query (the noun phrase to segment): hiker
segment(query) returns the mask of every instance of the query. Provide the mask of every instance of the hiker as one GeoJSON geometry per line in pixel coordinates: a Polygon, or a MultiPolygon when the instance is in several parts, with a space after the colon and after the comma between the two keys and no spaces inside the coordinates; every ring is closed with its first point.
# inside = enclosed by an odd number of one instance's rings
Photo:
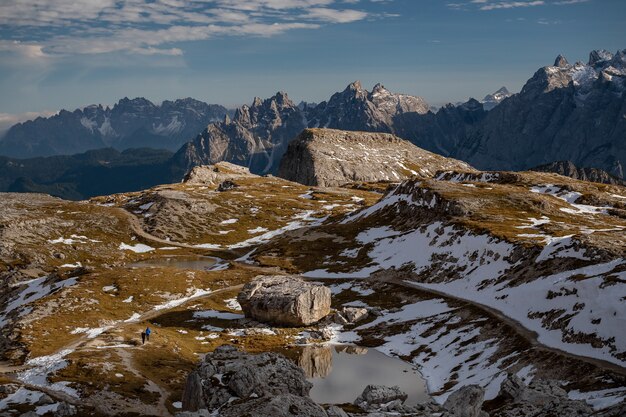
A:
{"type": "Polygon", "coordinates": [[[145,332],[141,332],[142,345],[145,344],[146,334],[145,332]]]}
{"type": "Polygon", "coordinates": [[[148,342],[150,337],[151,331],[151,330],[148,326],[145,331],[145,337],[148,342]]]}

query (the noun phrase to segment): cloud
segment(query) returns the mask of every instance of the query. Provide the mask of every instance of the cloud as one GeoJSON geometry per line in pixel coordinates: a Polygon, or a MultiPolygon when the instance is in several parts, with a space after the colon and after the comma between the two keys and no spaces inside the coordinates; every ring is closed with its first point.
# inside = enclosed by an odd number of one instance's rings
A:
{"type": "MultiPolygon", "coordinates": [[[[0,51],[18,53],[25,57],[38,58],[50,55],[99,54],[121,51],[146,55],[180,55],[184,52],[177,44],[184,42],[205,40],[220,36],[275,36],[292,30],[305,29],[315,29],[327,24],[346,24],[370,17],[367,12],[352,8],[359,0],[86,0],[22,0],[0,2],[0,27],[7,29],[11,39],[0,39],[0,51]]],[[[386,18],[383,14],[375,18],[386,18]]]]}
{"type": "Polygon", "coordinates": [[[498,0],[469,0],[469,1],[457,3],[448,3],[447,7],[457,10],[468,10],[475,9],[484,11],[504,9],[511,9],[553,5],[559,6],[585,3],[592,0],[560,0],[556,1],[542,0],[520,0],[516,1],[498,0]]]}
{"type": "Polygon", "coordinates": [[[337,23],[348,23],[364,19],[367,17],[367,13],[356,10],[341,10],[326,8],[312,8],[303,16],[310,19],[319,19],[325,21],[337,23]]]}

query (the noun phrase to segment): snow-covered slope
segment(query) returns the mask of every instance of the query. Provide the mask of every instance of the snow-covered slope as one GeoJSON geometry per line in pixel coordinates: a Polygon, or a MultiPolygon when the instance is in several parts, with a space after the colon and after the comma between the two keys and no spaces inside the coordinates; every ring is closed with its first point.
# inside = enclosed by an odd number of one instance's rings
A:
{"type": "Polygon", "coordinates": [[[626,314],[626,260],[624,256],[626,246],[625,193],[623,188],[585,183],[550,174],[474,173],[440,173],[435,180],[407,180],[390,192],[375,205],[349,216],[323,230],[351,241],[341,245],[344,254],[354,254],[348,263],[346,257],[327,255],[323,260],[307,259],[307,276],[322,278],[366,278],[385,271],[401,272],[401,279],[416,283],[421,287],[434,290],[492,308],[537,334],[539,343],[574,354],[596,358],[622,366],[626,365],[626,335],[622,330],[626,314]]]}

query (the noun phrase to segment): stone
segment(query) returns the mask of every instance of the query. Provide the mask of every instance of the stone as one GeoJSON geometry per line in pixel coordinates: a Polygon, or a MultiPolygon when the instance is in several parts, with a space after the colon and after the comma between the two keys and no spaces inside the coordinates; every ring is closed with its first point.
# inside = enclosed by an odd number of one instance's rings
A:
{"type": "Polygon", "coordinates": [[[367,308],[349,307],[344,307],[341,311],[342,316],[345,317],[348,323],[353,324],[365,319],[366,319],[369,314],[367,308]]]}
{"type": "Polygon", "coordinates": [[[220,411],[220,417],[291,417],[295,416],[302,417],[327,417],[325,410],[308,397],[304,397],[291,394],[281,394],[281,395],[269,397],[264,397],[240,403],[236,403],[220,411]]]}
{"type": "Polygon", "coordinates": [[[73,405],[66,402],[61,402],[58,407],[55,413],[55,416],[64,417],[69,416],[73,416],[77,414],[77,410],[76,406],[73,405]]]}
{"type": "Polygon", "coordinates": [[[188,375],[186,382],[185,388],[183,392],[183,397],[182,402],[186,410],[194,411],[205,408],[206,406],[203,400],[203,392],[202,381],[197,371],[195,370],[188,375]]]}
{"type": "Polygon", "coordinates": [[[482,413],[481,409],[484,398],[484,389],[477,385],[462,386],[459,390],[452,393],[447,399],[443,405],[443,407],[456,417],[480,417],[482,413]]]}
{"type": "Polygon", "coordinates": [[[55,403],[55,401],[48,395],[44,393],[42,393],[42,394],[39,398],[35,403],[35,405],[39,406],[48,405],[55,403]]]}
{"type": "Polygon", "coordinates": [[[175,415],[175,417],[210,417],[210,414],[208,410],[204,409],[193,412],[189,411],[180,412],[175,415]]]}
{"type": "Polygon", "coordinates": [[[365,410],[378,409],[383,405],[397,400],[401,400],[398,405],[403,403],[408,398],[407,394],[400,390],[399,386],[390,387],[379,385],[368,385],[359,397],[355,400],[354,404],[365,410]]]}
{"type": "Polygon", "coordinates": [[[194,412],[203,409],[214,410],[220,408],[223,412],[229,405],[233,398],[237,398],[242,402],[252,401],[258,398],[289,394],[301,397],[308,397],[312,384],[306,380],[306,376],[303,370],[282,355],[275,353],[265,353],[254,355],[243,352],[232,346],[225,345],[217,348],[214,352],[207,354],[204,360],[188,377],[182,400],[182,410],[194,412]]]}
{"type": "Polygon", "coordinates": [[[566,391],[555,381],[535,380],[527,387],[520,378],[513,374],[509,374],[506,380],[502,383],[498,398],[505,405],[490,413],[491,417],[518,417],[530,415],[537,417],[562,416],[589,416],[594,411],[583,401],[569,399],[566,391]]]}
{"type": "Polygon", "coordinates": [[[326,413],[328,417],[348,417],[348,415],[344,410],[337,406],[333,405],[332,405],[326,409],[326,413]]]}
{"type": "Polygon", "coordinates": [[[218,188],[217,186],[217,191],[220,192],[222,192],[234,189],[234,188],[238,187],[238,185],[232,181],[228,180],[226,180],[219,184],[218,188]]]}
{"type": "Polygon", "coordinates": [[[262,322],[285,326],[307,326],[319,321],[330,313],[331,297],[331,291],[323,285],[308,282],[296,276],[258,276],[250,282],[245,284],[237,299],[246,317],[262,322]]]}

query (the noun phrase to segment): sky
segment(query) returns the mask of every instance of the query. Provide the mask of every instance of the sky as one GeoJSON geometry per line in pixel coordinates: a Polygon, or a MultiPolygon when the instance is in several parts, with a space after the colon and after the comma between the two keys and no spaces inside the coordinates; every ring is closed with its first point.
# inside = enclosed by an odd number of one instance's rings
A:
{"type": "Polygon", "coordinates": [[[66,108],[71,110],[94,103],[112,105],[123,97],[146,97],[153,102],[188,97],[232,107],[285,90],[294,101],[320,102],[357,79],[368,89],[380,81],[391,91],[423,96],[432,106],[482,97],[505,85],[514,93],[542,66],[551,65],[558,54],[563,54],[571,61],[587,61],[590,50],[603,48],[613,52],[626,48],[626,0],[185,0],[0,0],[0,125],[66,108]]]}

